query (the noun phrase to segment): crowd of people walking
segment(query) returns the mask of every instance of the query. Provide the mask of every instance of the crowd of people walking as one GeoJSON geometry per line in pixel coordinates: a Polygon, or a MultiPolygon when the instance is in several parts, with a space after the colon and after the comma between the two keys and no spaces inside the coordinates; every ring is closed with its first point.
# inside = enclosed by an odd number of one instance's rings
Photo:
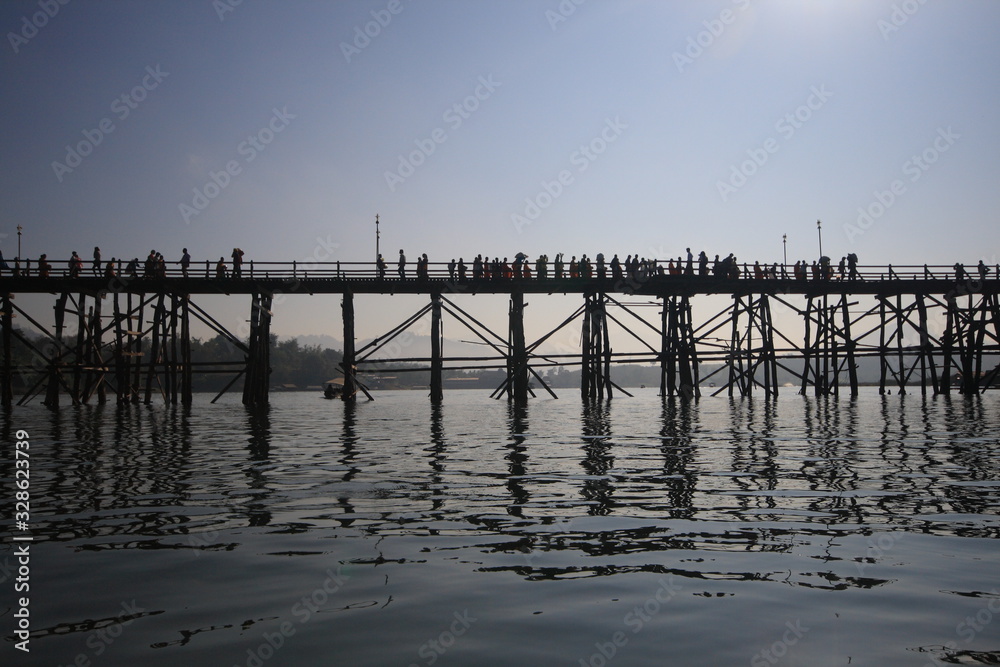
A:
{"type": "MultiPolygon", "coordinates": [[[[696,256],[688,247],[684,254],[664,260],[628,254],[623,261],[616,253],[609,259],[601,252],[591,258],[585,254],[566,259],[564,253],[558,253],[552,258],[543,253],[531,261],[525,253],[518,253],[511,258],[478,254],[469,264],[461,257],[442,263],[433,272],[427,253],[418,255],[413,276],[409,276],[407,258],[403,249],[399,250],[395,273],[398,280],[447,279],[452,282],[474,281],[591,279],[619,281],[644,281],[657,276],[770,280],[864,280],[856,254],[850,252],[835,265],[826,255],[814,261],[798,260],[792,266],[757,262],[741,264],[732,252],[722,258],[718,253],[711,260],[704,250],[696,256]]],[[[193,262],[187,248],[183,248],[179,259],[168,262],[163,254],[152,248],[142,262],[136,256],[122,266],[124,260],[113,257],[104,262],[100,247],[94,247],[89,272],[81,255],[74,251],[57,274],[75,278],[89,275],[110,278],[120,277],[132,279],[176,277],[179,269],[180,277],[191,278],[193,262]]],[[[53,275],[53,261],[44,253],[36,261],[15,259],[12,266],[0,254],[0,275],[7,271],[14,275],[34,275],[42,277],[53,275]]],[[[244,277],[244,251],[237,246],[230,255],[230,265],[222,255],[214,265],[214,273],[210,273],[211,261],[205,261],[204,277],[223,279],[244,277]]],[[[341,271],[338,261],[335,276],[342,278],[363,278],[372,276],[370,267],[341,271]]],[[[387,278],[388,264],[380,253],[375,264],[375,276],[380,280],[387,278]]],[[[960,262],[954,265],[954,279],[959,282],[970,279],[971,274],[960,262]]],[[[981,259],[975,268],[980,280],[986,279],[992,270],[981,259]]],[[[327,276],[330,271],[321,269],[311,272],[316,277],[327,276]]],[[[924,266],[924,278],[936,277],[924,266]]]]}

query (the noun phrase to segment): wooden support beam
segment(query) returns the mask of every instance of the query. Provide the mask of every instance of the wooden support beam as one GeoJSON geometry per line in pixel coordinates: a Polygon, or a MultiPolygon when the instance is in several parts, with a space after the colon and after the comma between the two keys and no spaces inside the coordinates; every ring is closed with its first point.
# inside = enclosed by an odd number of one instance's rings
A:
{"type": "Polygon", "coordinates": [[[442,346],[443,338],[441,324],[442,307],[440,293],[431,293],[431,359],[430,398],[435,402],[443,400],[442,369],[442,346]]]}
{"type": "Polygon", "coordinates": [[[528,359],[524,329],[524,293],[519,291],[514,291],[511,295],[509,310],[510,340],[508,375],[510,379],[511,387],[510,398],[517,402],[526,402],[528,397],[528,359]]]}
{"type": "Polygon", "coordinates": [[[355,314],[353,293],[348,291],[343,294],[342,301],[343,336],[343,351],[342,368],[344,379],[341,397],[343,401],[354,401],[357,393],[356,378],[357,369],[355,347],[355,314]]]}

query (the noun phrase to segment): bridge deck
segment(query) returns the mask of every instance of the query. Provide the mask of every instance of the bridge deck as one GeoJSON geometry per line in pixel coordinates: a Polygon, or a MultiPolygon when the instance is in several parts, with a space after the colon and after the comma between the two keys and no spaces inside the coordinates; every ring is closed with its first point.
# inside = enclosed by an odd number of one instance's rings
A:
{"type": "Polygon", "coordinates": [[[386,294],[577,294],[614,293],[668,296],[772,294],[797,294],[812,296],[849,294],[866,295],[977,293],[995,294],[1000,283],[993,270],[985,281],[971,275],[959,282],[944,266],[932,271],[920,266],[902,270],[886,267],[869,267],[859,279],[724,278],[714,276],[640,275],[622,278],[523,278],[450,280],[446,271],[436,271],[425,279],[389,277],[377,278],[360,271],[355,272],[332,269],[309,270],[291,269],[245,270],[241,277],[209,278],[201,271],[182,277],[179,270],[172,270],[164,277],[99,277],[86,274],[73,278],[62,272],[43,277],[36,275],[0,276],[0,293],[157,293],[210,294],[386,294]]]}

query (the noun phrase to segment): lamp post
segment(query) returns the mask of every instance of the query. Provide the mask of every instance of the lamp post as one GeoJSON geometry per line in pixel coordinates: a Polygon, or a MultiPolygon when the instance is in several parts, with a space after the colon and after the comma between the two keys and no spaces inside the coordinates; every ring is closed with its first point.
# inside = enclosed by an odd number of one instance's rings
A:
{"type": "Polygon", "coordinates": [[[783,234],[783,266],[787,266],[787,234],[783,234]]]}
{"type": "Polygon", "coordinates": [[[14,271],[15,276],[20,274],[21,248],[22,226],[18,224],[17,228],[18,244],[18,252],[15,260],[14,271]]]}
{"type": "Polygon", "coordinates": [[[817,225],[819,244],[819,252],[821,258],[823,256],[822,245],[822,240],[821,221],[817,219],[817,225]]]}
{"type": "Polygon", "coordinates": [[[379,216],[380,215],[376,214],[375,227],[376,225],[376,266],[378,263],[378,259],[380,256],[380,249],[379,242],[380,238],[379,225],[379,216]]]}

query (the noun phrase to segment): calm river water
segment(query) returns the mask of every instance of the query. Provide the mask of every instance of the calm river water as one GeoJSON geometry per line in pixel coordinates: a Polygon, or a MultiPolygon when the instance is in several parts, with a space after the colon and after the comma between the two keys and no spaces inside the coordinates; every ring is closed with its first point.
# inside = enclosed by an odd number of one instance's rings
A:
{"type": "Polygon", "coordinates": [[[267,412],[247,412],[234,397],[213,406],[201,395],[193,408],[88,406],[51,412],[37,405],[3,415],[5,493],[0,574],[3,665],[201,666],[429,665],[894,665],[999,664],[1000,652],[1000,392],[976,399],[865,394],[855,401],[783,395],[776,401],[705,398],[695,405],[661,400],[653,390],[586,406],[570,391],[559,400],[537,399],[520,409],[472,390],[447,392],[443,404],[433,409],[424,392],[382,392],[355,407],[303,393],[273,395],[267,412]],[[14,650],[16,560],[12,447],[17,428],[29,432],[31,450],[30,655],[14,650]]]}

